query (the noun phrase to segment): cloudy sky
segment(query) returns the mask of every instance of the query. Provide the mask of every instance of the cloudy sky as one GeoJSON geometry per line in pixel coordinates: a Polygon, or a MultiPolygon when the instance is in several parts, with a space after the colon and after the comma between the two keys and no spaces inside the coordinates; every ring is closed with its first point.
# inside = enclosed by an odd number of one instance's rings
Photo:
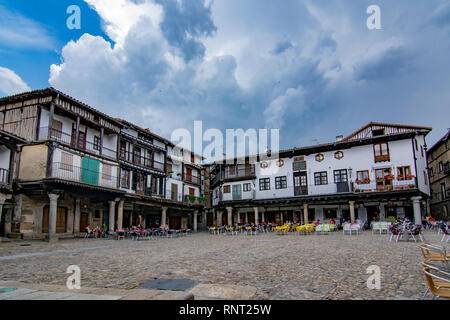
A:
{"type": "Polygon", "coordinates": [[[0,96],[52,86],[114,117],[121,117],[169,138],[174,129],[185,128],[192,130],[194,120],[202,120],[204,129],[248,128],[280,128],[280,147],[287,148],[334,141],[337,135],[346,135],[371,121],[429,126],[435,128],[428,138],[430,147],[450,126],[450,1],[445,0],[227,0],[70,0],[12,1],[0,0],[0,96]],[[81,30],[69,30],[66,25],[68,6],[74,4],[81,8],[81,30]],[[373,3],[381,8],[381,30],[368,30],[366,23],[368,18],[367,9],[373,3]]]}

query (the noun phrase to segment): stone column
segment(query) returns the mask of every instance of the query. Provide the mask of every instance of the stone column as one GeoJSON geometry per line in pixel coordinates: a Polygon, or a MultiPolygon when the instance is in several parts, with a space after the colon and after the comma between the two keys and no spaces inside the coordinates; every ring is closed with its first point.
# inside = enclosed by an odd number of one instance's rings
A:
{"type": "Polygon", "coordinates": [[[237,223],[240,224],[241,224],[241,216],[239,211],[238,210],[237,217],[237,223]]]}
{"type": "Polygon", "coordinates": [[[162,224],[164,228],[166,225],[167,227],[167,213],[168,207],[162,207],[161,226],[162,224]]]}
{"type": "Polygon", "coordinates": [[[222,221],[223,221],[222,219],[223,211],[221,210],[217,210],[217,225],[218,227],[222,226],[222,221]]]}
{"type": "Polygon", "coordinates": [[[355,223],[355,201],[349,201],[350,215],[351,223],[355,223]]]}
{"type": "Polygon", "coordinates": [[[261,223],[264,223],[265,221],[265,211],[262,211],[262,214],[261,223]]]}
{"type": "Polygon", "coordinates": [[[76,199],[75,202],[74,222],[74,232],[75,234],[80,233],[80,227],[81,209],[81,201],[80,199],[76,199]]]}
{"type": "Polygon", "coordinates": [[[232,224],[232,217],[233,209],[234,208],[230,207],[225,208],[227,209],[228,219],[227,223],[230,227],[232,224]]]}
{"type": "Polygon", "coordinates": [[[305,203],[304,202],[303,207],[304,223],[307,224],[309,223],[308,218],[308,205],[309,204],[305,203]]]}
{"type": "Polygon", "coordinates": [[[57,206],[58,202],[59,195],[55,194],[49,194],[50,203],[49,210],[49,241],[52,242],[57,241],[58,239],[56,235],[57,206]]]}
{"type": "Polygon", "coordinates": [[[115,201],[109,201],[109,232],[111,233],[115,232],[115,225],[114,221],[115,217],[115,201]]]}
{"type": "Polygon", "coordinates": [[[382,203],[379,204],[380,216],[380,221],[386,220],[385,205],[382,203]]]}
{"type": "MultiPolygon", "coordinates": [[[[0,224],[1,226],[2,218],[3,206],[5,202],[6,199],[4,198],[0,198],[0,224]]],[[[2,241],[0,236],[0,238],[0,244],[2,241]]],[[[5,235],[6,237],[6,232],[5,235]]],[[[4,229],[3,231],[5,231],[4,229]]]]}
{"type": "Polygon", "coordinates": [[[19,230],[15,230],[12,232],[20,232],[20,226],[22,211],[22,202],[23,196],[21,195],[16,195],[15,198],[15,204],[13,221],[13,225],[14,227],[17,223],[19,230]]]}
{"type": "Polygon", "coordinates": [[[117,224],[119,229],[122,229],[123,227],[123,216],[124,200],[120,200],[118,204],[118,213],[117,224]]]}
{"type": "Polygon", "coordinates": [[[422,225],[422,218],[421,207],[421,203],[422,197],[412,197],[411,199],[413,202],[414,216],[415,224],[418,225],[422,225]]]}
{"type": "Polygon", "coordinates": [[[245,215],[245,224],[248,224],[248,220],[249,222],[248,217],[248,212],[246,212],[245,215]]]}
{"type": "Polygon", "coordinates": [[[258,207],[254,207],[255,223],[255,225],[258,225],[259,223],[259,210],[258,212],[259,208],[258,207]]]}
{"type": "Polygon", "coordinates": [[[193,226],[194,232],[197,232],[198,228],[197,223],[197,219],[198,211],[194,211],[193,216],[193,226]]]}

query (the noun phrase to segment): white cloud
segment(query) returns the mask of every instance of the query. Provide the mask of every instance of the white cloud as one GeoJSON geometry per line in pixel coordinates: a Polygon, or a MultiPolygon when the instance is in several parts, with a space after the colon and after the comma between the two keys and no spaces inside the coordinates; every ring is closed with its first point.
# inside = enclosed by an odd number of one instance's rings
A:
{"type": "Polygon", "coordinates": [[[11,12],[2,6],[0,4],[0,41],[3,46],[14,48],[30,48],[40,50],[50,50],[54,49],[56,45],[54,40],[44,26],[17,13],[11,12]]]}
{"type": "Polygon", "coordinates": [[[30,91],[30,87],[13,71],[7,68],[0,67],[0,91],[8,95],[17,94],[23,92],[30,91]]]}
{"type": "Polygon", "coordinates": [[[305,99],[305,91],[303,87],[300,86],[296,88],[289,88],[284,94],[279,96],[271,102],[268,108],[263,112],[266,118],[266,122],[269,127],[276,128],[280,128],[283,126],[285,117],[289,116],[291,117],[295,115],[297,116],[305,111],[307,107],[305,99]]]}

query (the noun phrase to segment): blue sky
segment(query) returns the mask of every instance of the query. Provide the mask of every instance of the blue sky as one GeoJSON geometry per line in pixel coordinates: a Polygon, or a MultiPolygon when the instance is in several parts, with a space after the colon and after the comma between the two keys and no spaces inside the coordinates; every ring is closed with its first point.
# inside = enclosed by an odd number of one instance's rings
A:
{"type": "Polygon", "coordinates": [[[430,126],[435,128],[428,138],[429,147],[450,128],[450,1],[438,0],[359,0],[282,0],[72,0],[10,1],[0,0],[0,96],[53,86],[115,117],[122,117],[169,138],[173,129],[192,128],[194,120],[203,120],[205,128],[244,128],[280,128],[281,148],[331,142],[338,134],[346,135],[371,121],[430,126]],[[369,30],[366,25],[368,5],[380,5],[382,30],[369,30]],[[81,30],[69,30],[66,26],[68,5],[78,5],[81,9],[81,30]]]}

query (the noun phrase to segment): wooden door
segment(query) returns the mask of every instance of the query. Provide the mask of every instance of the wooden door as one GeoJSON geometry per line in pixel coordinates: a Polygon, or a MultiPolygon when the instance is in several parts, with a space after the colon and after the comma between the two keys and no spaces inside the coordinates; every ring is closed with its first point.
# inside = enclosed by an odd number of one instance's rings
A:
{"type": "Polygon", "coordinates": [[[215,225],[214,220],[214,214],[207,214],[207,226],[213,226],[215,225]]]}
{"type": "MultiPolygon", "coordinates": [[[[65,233],[67,228],[67,208],[63,208],[59,207],[57,209],[56,229],[56,233],[65,233]]],[[[43,211],[42,226],[42,233],[48,233],[49,231],[49,206],[45,206],[43,211]]]]}
{"type": "Polygon", "coordinates": [[[304,172],[295,172],[294,175],[294,190],[295,196],[302,195],[307,195],[308,193],[307,177],[307,173],[306,171],[304,172]]]}
{"type": "Polygon", "coordinates": [[[177,230],[181,229],[181,217],[169,217],[169,228],[172,229],[177,230]]]}
{"type": "Polygon", "coordinates": [[[186,171],[186,181],[192,182],[192,169],[187,168],[186,171]]]}
{"type": "Polygon", "coordinates": [[[172,184],[171,187],[171,200],[176,201],[178,201],[178,185],[176,184],[172,184]]]}
{"type": "Polygon", "coordinates": [[[80,232],[84,232],[85,231],[87,226],[88,226],[88,213],[84,212],[82,212],[80,218],[80,232]]]}

